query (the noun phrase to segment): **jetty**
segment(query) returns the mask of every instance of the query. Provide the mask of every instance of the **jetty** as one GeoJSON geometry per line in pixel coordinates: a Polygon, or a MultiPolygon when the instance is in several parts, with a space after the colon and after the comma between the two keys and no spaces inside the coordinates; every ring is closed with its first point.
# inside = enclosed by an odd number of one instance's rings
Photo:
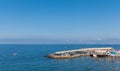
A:
{"type": "Polygon", "coordinates": [[[87,56],[98,57],[120,57],[120,51],[116,50],[111,47],[99,47],[97,48],[84,48],[72,50],[61,51],[55,52],[51,54],[50,53],[47,57],[51,58],[60,59],[70,58],[74,58],[83,56],[87,56]]]}

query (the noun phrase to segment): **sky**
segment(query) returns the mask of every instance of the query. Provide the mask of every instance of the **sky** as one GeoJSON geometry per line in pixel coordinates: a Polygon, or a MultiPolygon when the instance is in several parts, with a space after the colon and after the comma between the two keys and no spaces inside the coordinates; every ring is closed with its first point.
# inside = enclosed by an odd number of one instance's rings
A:
{"type": "Polygon", "coordinates": [[[118,0],[0,0],[0,42],[1,44],[5,43],[19,44],[19,43],[23,44],[28,43],[32,44],[33,43],[42,44],[46,44],[53,43],[51,44],[64,43],[88,43],[93,44],[100,43],[104,44],[108,43],[119,44],[120,42],[120,1],[118,0]]]}

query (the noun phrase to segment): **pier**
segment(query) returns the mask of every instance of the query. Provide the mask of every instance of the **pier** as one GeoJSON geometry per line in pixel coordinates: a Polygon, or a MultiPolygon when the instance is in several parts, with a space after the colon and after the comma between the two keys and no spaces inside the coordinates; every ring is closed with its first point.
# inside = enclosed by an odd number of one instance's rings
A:
{"type": "Polygon", "coordinates": [[[116,57],[120,56],[120,51],[118,51],[114,49],[111,47],[103,47],[99,48],[85,48],[72,50],[60,51],[47,55],[49,56],[46,57],[58,59],[69,58],[74,58],[83,56],[87,56],[98,57],[116,57]]]}

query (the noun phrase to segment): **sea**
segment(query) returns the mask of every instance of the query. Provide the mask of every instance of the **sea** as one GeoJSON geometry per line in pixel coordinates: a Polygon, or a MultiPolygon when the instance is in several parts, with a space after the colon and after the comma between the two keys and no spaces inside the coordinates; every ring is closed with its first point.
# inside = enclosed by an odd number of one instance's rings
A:
{"type": "Polygon", "coordinates": [[[120,71],[120,60],[115,58],[100,58],[86,57],[82,57],[67,59],[55,59],[47,58],[46,55],[53,53],[57,51],[67,50],[83,48],[87,48],[104,47],[113,47],[115,49],[120,50],[120,45],[118,44],[0,44],[0,71],[120,71]]]}

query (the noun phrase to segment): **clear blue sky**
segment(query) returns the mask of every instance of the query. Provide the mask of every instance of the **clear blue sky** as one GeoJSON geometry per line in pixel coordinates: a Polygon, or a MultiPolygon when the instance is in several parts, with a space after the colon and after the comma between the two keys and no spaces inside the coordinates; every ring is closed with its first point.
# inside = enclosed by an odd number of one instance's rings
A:
{"type": "Polygon", "coordinates": [[[110,40],[114,41],[114,43],[119,43],[120,35],[120,1],[118,0],[0,0],[0,43],[88,43],[92,41],[94,43],[113,43],[107,41],[110,40]],[[117,42],[116,40],[117,38],[117,42]]]}

